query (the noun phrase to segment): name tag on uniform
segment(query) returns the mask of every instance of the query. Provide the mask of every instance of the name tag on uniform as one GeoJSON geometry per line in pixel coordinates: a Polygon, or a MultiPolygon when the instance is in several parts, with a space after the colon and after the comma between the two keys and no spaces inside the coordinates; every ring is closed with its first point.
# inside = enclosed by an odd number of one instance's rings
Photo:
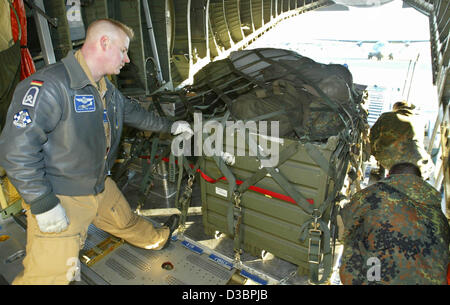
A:
{"type": "Polygon", "coordinates": [[[103,122],[107,123],[108,121],[107,113],[106,108],[103,113],[103,122]]]}
{"type": "Polygon", "coordinates": [[[95,105],[95,100],[93,95],[75,95],[74,99],[74,103],[75,111],[79,113],[88,112],[93,112],[96,110],[95,105]]]}

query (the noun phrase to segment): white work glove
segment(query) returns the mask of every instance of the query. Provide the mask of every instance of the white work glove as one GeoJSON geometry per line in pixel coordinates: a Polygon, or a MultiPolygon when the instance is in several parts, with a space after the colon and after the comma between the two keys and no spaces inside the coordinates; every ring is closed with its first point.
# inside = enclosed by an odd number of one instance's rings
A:
{"type": "Polygon", "coordinates": [[[57,204],[54,208],[46,212],[39,214],[35,215],[39,227],[41,232],[48,233],[58,233],[65,230],[68,226],[69,222],[64,209],[61,204],[57,204]]]}
{"type": "Polygon", "coordinates": [[[171,129],[171,133],[174,135],[177,135],[183,133],[187,133],[190,135],[188,136],[193,135],[193,131],[190,126],[188,122],[184,121],[177,121],[172,125],[171,129]]]}
{"type": "Polygon", "coordinates": [[[221,157],[226,164],[231,166],[235,164],[235,156],[227,152],[225,152],[221,151],[220,154],[221,157]]]}

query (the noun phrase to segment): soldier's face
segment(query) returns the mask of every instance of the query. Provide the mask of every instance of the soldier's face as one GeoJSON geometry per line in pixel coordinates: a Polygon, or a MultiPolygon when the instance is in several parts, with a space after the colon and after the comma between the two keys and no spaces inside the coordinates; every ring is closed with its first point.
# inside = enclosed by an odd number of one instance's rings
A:
{"type": "Polygon", "coordinates": [[[130,62],[128,55],[128,49],[130,41],[128,37],[125,33],[120,32],[116,37],[111,37],[109,42],[108,51],[106,55],[108,60],[107,74],[119,74],[124,65],[130,62]]]}

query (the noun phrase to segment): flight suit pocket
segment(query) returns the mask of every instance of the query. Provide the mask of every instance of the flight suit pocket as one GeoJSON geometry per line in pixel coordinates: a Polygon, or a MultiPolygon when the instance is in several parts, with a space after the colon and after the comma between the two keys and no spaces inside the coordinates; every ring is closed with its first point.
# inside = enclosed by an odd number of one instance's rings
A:
{"type": "Polygon", "coordinates": [[[137,222],[138,216],[132,212],[127,200],[126,199],[111,179],[107,178],[105,182],[105,190],[100,199],[98,213],[98,215],[94,221],[94,225],[103,230],[111,234],[116,235],[120,230],[128,228],[137,222]]]}
{"type": "Polygon", "coordinates": [[[133,214],[128,204],[128,203],[123,201],[119,199],[117,203],[112,206],[110,210],[112,218],[113,218],[118,228],[122,229],[126,228],[135,222],[134,220],[136,216],[137,215],[133,214]]]}
{"type": "Polygon", "coordinates": [[[54,237],[50,236],[40,235],[35,235],[32,243],[31,252],[24,261],[24,282],[33,279],[42,284],[65,284],[76,279],[77,274],[79,274],[79,270],[77,270],[80,245],[80,234],[69,236],[62,236],[54,237]]]}

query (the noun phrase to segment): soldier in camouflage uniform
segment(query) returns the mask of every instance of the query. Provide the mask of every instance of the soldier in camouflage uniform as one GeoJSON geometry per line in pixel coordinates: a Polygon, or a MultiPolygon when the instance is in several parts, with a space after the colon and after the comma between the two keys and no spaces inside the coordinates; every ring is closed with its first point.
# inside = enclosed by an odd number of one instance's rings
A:
{"type": "Polygon", "coordinates": [[[425,150],[423,146],[424,130],[419,118],[414,115],[413,111],[415,107],[404,101],[394,103],[393,111],[383,113],[378,119],[372,127],[370,131],[370,138],[371,152],[379,163],[386,169],[390,169],[395,163],[410,162],[417,165],[420,169],[424,179],[429,179],[434,170],[434,165],[429,155],[425,150]]]}
{"type": "Polygon", "coordinates": [[[340,270],[340,276],[343,284],[443,284],[447,283],[446,277],[449,260],[449,253],[450,231],[448,221],[441,210],[440,202],[441,198],[440,193],[422,179],[418,167],[410,163],[399,163],[392,167],[388,177],[377,182],[354,195],[351,200],[342,210],[341,214],[345,229],[344,238],[344,248],[340,270]]]}
{"type": "Polygon", "coordinates": [[[356,193],[342,210],[341,215],[344,226],[344,248],[340,270],[342,284],[447,284],[446,278],[449,256],[450,229],[448,222],[441,209],[441,197],[438,191],[424,181],[422,169],[429,175],[431,160],[421,146],[423,133],[413,122],[413,107],[404,102],[394,104],[393,111],[382,114],[370,131],[370,140],[372,153],[380,164],[389,170],[389,176],[356,193]]]}

